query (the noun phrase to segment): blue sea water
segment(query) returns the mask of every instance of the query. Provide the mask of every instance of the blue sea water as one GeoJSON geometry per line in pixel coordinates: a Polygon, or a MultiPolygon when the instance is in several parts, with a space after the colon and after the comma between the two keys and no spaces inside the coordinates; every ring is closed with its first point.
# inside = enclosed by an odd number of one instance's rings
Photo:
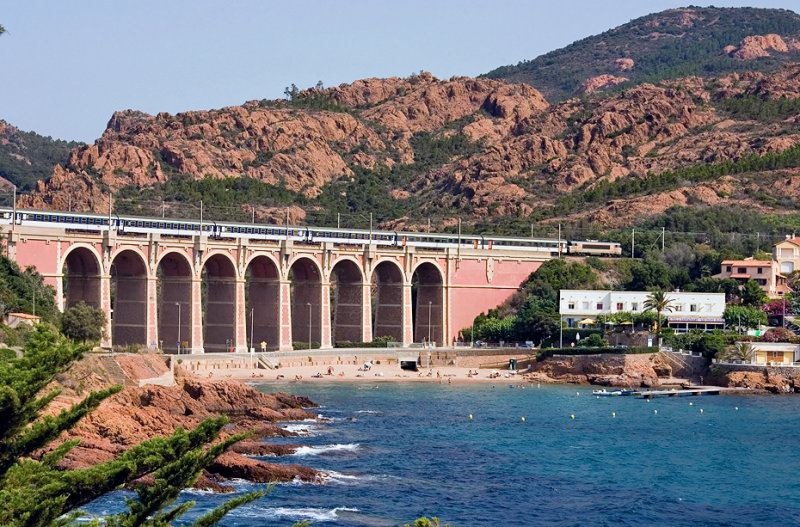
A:
{"type": "MultiPolygon", "coordinates": [[[[332,474],[328,484],[280,484],[267,496],[232,512],[220,523],[225,526],[286,526],[301,520],[313,520],[316,526],[398,526],[424,515],[437,517],[453,526],[709,526],[800,525],[800,396],[713,396],[643,400],[626,397],[595,398],[587,387],[497,385],[383,384],[258,384],[261,391],[288,391],[309,396],[322,406],[317,411],[332,422],[305,422],[288,424],[295,430],[307,430],[310,436],[269,440],[309,444],[297,454],[267,461],[303,464],[332,474]]],[[[192,519],[231,497],[191,491],[181,495],[198,503],[184,519],[192,519]]],[[[88,509],[95,514],[117,512],[124,493],[118,492],[94,502],[88,509]]],[[[242,492],[263,486],[238,481],[234,485],[242,492]]]]}

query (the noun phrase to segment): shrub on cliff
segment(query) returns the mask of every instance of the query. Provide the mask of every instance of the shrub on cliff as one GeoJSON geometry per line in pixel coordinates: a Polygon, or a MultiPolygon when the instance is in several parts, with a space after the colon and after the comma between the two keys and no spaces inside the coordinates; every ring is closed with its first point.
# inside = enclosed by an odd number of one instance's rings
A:
{"type": "MultiPolygon", "coordinates": [[[[179,429],[171,437],[148,440],[127,450],[114,460],[81,470],[58,470],[57,465],[80,441],[68,440],[51,449],[53,442],[108,397],[122,389],[118,386],[92,393],[82,401],[54,416],[42,415],[44,411],[59,393],[59,389],[47,390],[47,386],[86,351],[86,347],[72,342],[40,324],[27,338],[22,357],[0,362],[0,515],[0,525],[11,527],[22,526],[30,527],[72,524],[81,514],[77,509],[106,493],[147,474],[155,476],[152,487],[137,487],[138,500],[127,500],[129,511],[104,519],[104,523],[111,526],[167,526],[193,506],[193,501],[171,507],[180,491],[194,482],[205,467],[244,435],[237,435],[215,442],[227,418],[208,419],[190,432],[179,429]]],[[[262,496],[262,491],[239,496],[195,521],[194,525],[206,526],[215,525],[228,510],[262,496]]]]}
{"type": "Polygon", "coordinates": [[[82,342],[96,342],[103,338],[105,322],[105,315],[103,311],[93,307],[83,302],[81,302],[76,305],[66,310],[62,316],[61,325],[63,334],[74,340],[82,342]]]}

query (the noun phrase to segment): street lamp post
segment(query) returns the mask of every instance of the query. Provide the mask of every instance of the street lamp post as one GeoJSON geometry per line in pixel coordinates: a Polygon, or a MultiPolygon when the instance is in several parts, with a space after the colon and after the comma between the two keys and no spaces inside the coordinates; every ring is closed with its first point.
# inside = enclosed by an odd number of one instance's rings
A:
{"type": "Polygon", "coordinates": [[[181,304],[178,302],[174,302],[178,309],[178,319],[177,342],[177,350],[178,354],[181,354],[181,320],[182,322],[181,313],[181,304]]]}
{"type": "Polygon", "coordinates": [[[254,342],[253,337],[254,327],[253,323],[254,319],[254,308],[251,307],[250,322],[251,322],[250,335],[250,343],[249,347],[250,349],[248,351],[254,350],[254,342]]]}
{"type": "Polygon", "coordinates": [[[430,348],[431,344],[431,317],[432,301],[428,301],[428,308],[429,306],[428,313],[428,345],[430,348]]]}
{"type": "Polygon", "coordinates": [[[311,345],[312,339],[311,340],[312,322],[312,305],[309,301],[305,304],[308,306],[308,347],[309,351],[311,349],[311,345]]]}

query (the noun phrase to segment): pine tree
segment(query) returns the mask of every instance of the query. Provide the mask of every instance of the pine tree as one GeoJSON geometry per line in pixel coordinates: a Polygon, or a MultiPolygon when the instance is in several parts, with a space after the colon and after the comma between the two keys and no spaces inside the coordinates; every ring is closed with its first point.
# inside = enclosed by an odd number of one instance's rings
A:
{"type": "MultiPolygon", "coordinates": [[[[128,500],[128,512],[104,519],[111,526],[167,526],[189,509],[193,502],[169,508],[181,490],[194,483],[204,467],[247,434],[238,434],[217,442],[218,435],[227,422],[225,417],[207,419],[190,432],[179,428],[172,436],[148,440],[122,453],[117,459],[82,470],[60,470],[55,466],[79,441],[69,439],[36,461],[32,455],[52,442],[64,431],[69,429],[105,399],[121,390],[121,385],[93,392],[82,401],[54,416],[43,415],[43,411],[59,393],[58,389],[39,395],[57,375],[64,372],[86,349],[40,324],[28,336],[21,358],[0,360],[0,455],[0,525],[11,527],[22,526],[31,527],[68,525],[81,515],[77,509],[104,494],[147,474],[155,476],[154,486],[137,488],[138,500],[128,500]]],[[[216,524],[230,509],[263,496],[267,491],[257,491],[235,498],[197,520],[194,525],[205,527],[216,524]]]]}

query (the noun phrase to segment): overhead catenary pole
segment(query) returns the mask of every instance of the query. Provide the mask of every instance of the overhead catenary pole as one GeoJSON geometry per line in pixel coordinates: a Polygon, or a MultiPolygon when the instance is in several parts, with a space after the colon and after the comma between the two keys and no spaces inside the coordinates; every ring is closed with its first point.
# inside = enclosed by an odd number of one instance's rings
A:
{"type": "Polygon", "coordinates": [[[200,234],[202,234],[203,228],[203,202],[204,201],[200,200],[200,234]]]}
{"type": "Polygon", "coordinates": [[[662,253],[664,253],[665,247],[665,229],[666,228],[662,227],[662,248],[661,246],[662,253]]]}
{"type": "Polygon", "coordinates": [[[559,222],[558,227],[558,254],[559,260],[561,257],[561,225],[559,222]]]}
{"type": "Polygon", "coordinates": [[[457,249],[457,258],[460,260],[461,237],[461,233],[462,221],[460,217],[458,220],[458,228],[457,249]]]}
{"type": "Polygon", "coordinates": [[[632,228],[631,250],[631,259],[635,258],[635,228],[632,228]]]}
{"type": "Polygon", "coordinates": [[[13,185],[13,189],[12,208],[13,209],[12,214],[12,231],[14,230],[16,223],[16,197],[17,189],[16,185],[13,185]]]}
{"type": "Polygon", "coordinates": [[[289,237],[289,228],[288,230],[289,222],[289,208],[287,205],[286,210],[286,218],[285,222],[286,230],[285,228],[286,234],[286,238],[288,241],[289,237]]]}
{"type": "Polygon", "coordinates": [[[340,227],[340,213],[337,212],[337,229],[341,228],[340,227]]]}

